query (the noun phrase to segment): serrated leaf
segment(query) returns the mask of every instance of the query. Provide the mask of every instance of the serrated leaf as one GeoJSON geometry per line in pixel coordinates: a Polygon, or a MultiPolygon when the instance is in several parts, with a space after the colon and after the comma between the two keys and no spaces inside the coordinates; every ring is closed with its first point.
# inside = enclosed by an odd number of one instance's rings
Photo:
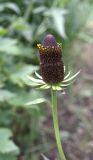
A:
{"type": "Polygon", "coordinates": [[[12,137],[12,135],[11,131],[7,128],[0,128],[0,153],[5,154],[7,154],[12,153],[10,154],[17,155],[19,153],[19,149],[18,148],[10,138],[12,137]]]}
{"type": "Polygon", "coordinates": [[[0,153],[4,154],[7,153],[18,154],[19,152],[18,148],[12,141],[8,140],[1,140],[0,143],[0,153]]]}

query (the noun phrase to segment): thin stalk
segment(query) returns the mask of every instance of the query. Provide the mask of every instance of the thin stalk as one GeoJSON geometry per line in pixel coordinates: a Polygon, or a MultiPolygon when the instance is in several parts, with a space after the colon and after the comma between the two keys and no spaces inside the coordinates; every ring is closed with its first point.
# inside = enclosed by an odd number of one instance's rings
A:
{"type": "Polygon", "coordinates": [[[62,147],[60,137],[59,127],[58,122],[57,108],[57,91],[51,89],[52,103],[52,107],[53,121],[55,133],[56,141],[58,149],[58,150],[61,160],[66,160],[62,147]]]}

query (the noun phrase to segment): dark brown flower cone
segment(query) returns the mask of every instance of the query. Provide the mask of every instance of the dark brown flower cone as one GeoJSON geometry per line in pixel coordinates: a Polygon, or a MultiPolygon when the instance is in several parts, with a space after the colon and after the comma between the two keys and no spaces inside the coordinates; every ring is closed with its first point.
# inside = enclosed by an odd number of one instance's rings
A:
{"type": "Polygon", "coordinates": [[[50,34],[46,36],[43,41],[42,44],[38,44],[39,51],[40,55],[40,66],[41,72],[43,79],[46,83],[48,83],[52,85],[53,84],[57,84],[63,80],[64,78],[64,65],[62,59],[61,46],[58,44],[57,43],[53,35],[50,34]]]}

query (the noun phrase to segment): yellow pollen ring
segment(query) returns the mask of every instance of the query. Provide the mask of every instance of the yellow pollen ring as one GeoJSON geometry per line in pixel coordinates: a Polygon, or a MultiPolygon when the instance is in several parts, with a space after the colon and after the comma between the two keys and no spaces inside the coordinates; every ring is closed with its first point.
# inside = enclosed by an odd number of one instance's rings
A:
{"type": "Polygon", "coordinates": [[[40,49],[44,51],[45,50],[47,50],[47,47],[43,47],[41,44],[37,44],[38,49],[40,49]]]}
{"type": "Polygon", "coordinates": [[[41,44],[37,44],[37,46],[39,49],[43,46],[41,44]]]}
{"type": "Polygon", "coordinates": [[[45,47],[41,44],[37,44],[37,48],[39,49],[40,53],[44,54],[44,53],[53,51],[54,53],[54,51],[59,54],[62,46],[61,44],[57,44],[59,45],[57,47],[53,46],[52,47],[48,46],[45,47]]]}

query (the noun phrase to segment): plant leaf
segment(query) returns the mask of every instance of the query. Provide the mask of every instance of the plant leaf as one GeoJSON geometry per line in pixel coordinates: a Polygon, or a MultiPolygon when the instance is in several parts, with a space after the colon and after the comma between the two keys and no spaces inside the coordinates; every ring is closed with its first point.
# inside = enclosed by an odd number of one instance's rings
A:
{"type": "Polygon", "coordinates": [[[10,72],[12,72],[10,76],[10,80],[14,83],[19,85],[24,86],[24,84],[28,84],[32,82],[29,80],[28,81],[27,75],[30,74],[34,74],[32,73],[38,69],[38,67],[33,65],[29,65],[19,64],[20,65],[16,65],[16,67],[12,69],[12,71],[10,72]]]}
{"type": "Polygon", "coordinates": [[[26,107],[26,103],[33,101],[35,101],[35,100],[39,98],[37,97],[42,97],[43,99],[43,95],[44,94],[40,93],[40,91],[31,89],[31,91],[30,92],[23,90],[25,91],[20,90],[22,91],[17,90],[19,91],[15,91],[16,96],[8,100],[8,103],[14,107],[20,107],[18,106],[26,107]]]}
{"type": "Polygon", "coordinates": [[[18,158],[14,155],[8,154],[0,154],[0,160],[16,160],[18,158]]]}
{"type": "Polygon", "coordinates": [[[4,4],[6,8],[8,8],[12,10],[18,14],[20,14],[20,10],[17,4],[16,3],[8,2],[4,4]]]}
{"type": "Polygon", "coordinates": [[[0,153],[5,154],[6,153],[10,154],[8,153],[11,153],[15,155],[19,154],[19,149],[18,148],[13,142],[10,138],[12,137],[12,135],[11,131],[7,128],[0,128],[0,153]]]}
{"type": "Polygon", "coordinates": [[[7,34],[8,30],[0,26],[0,36],[2,36],[6,34],[7,34]]]}
{"type": "Polygon", "coordinates": [[[54,29],[58,32],[58,34],[64,38],[67,38],[65,31],[65,20],[64,15],[67,14],[67,10],[64,9],[64,10],[57,8],[53,8],[45,12],[45,16],[47,16],[52,17],[54,25],[54,27],[53,25],[54,29]]]}
{"type": "Polygon", "coordinates": [[[8,101],[10,99],[15,97],[15,94],[9,91],[4,89],[0,89],[0,102],[8,101]]]}
{"type": "Polygon", "coordinates": [[[27,105],[33,105],[41,103],[46,102],[46,99],[44,98],[37,98],[37,99],[26,103],[25,105],[29,106],[27,105]]]}
{"type": "Polygon", "coordinates": [[[26,30],[30,30],[30,26],[24,19],[19,17],[20,18],[18,18],[12,23],[12,27],[16,30],[21,32],[26,30]]]}
{"type": "Polygon", "coordinates": [[[12,38],[6,38],[8,37],[4,38],[0,38],[0,52],[6,52],[7,54],[18,55],[20,54],[20,50],[18,46],[17,45],[17,40],[12,38]]]}
{"type": "Polygon", "coordinates": [[[1,3],[0,6],[0,10],[1,12],[5,10],[6,8],[10,9],[18,14],[20,14],[20,10],[17,4],[12,2],[7,2],[5,3],[1,3]]]}

